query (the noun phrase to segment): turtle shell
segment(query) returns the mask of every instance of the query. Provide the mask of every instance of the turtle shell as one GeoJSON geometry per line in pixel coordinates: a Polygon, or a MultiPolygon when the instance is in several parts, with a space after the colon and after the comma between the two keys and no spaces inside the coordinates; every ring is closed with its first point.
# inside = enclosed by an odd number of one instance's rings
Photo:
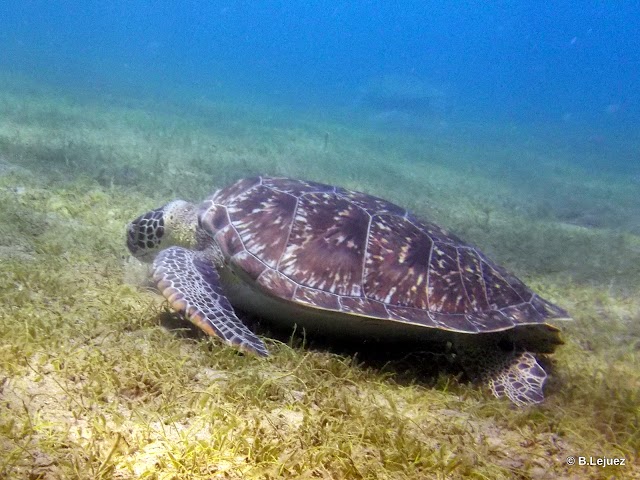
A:
{"type": "Polygon", "coordinates": [[[269,295],[310,308],[462,333],[498,332],[524,325],[546,324],[549,319],[569,318],[566,312],[535,294],[513,275],[487,258],[482,252],[432,223],[421,221],[401,207],[374,196],[313,182],[282,178],[259,177],[244,179],[215,193],[204,202],[199,213],[199,225],[219,246],[227,261],[244,271],[255,284],[269,295]]]}

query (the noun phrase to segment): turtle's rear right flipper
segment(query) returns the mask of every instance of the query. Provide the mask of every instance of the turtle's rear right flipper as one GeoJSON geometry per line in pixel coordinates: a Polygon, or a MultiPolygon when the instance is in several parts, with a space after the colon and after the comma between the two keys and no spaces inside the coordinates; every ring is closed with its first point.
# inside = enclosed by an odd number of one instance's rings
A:
{"type": "Polygon", "coordinates": [[[238,319],[220,284],[220,277],[211,261],[200,253],[179,247],[171,247],[159,252],[153,263],[153,277],[160,291],[174,309],[178,311],[207,334],[218,337],[231,346],[263,356],[268,356],[268,352],[263,342],[238,319]]]}

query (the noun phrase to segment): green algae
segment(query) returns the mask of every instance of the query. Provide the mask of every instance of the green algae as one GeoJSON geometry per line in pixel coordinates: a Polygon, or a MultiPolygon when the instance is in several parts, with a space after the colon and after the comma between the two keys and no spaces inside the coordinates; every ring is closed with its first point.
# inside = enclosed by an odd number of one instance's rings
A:
{"type": "MultiPolygon", "coordinates": [[[[271,122],[254,113],[206,105],[195,111],[160,112],[142,107],[107,106],[45,96],[12,94],[2,96],[0,128],[0,302],[0,476],[11,478],[567,478],[633,477],[640,446],[640,302],[638,298],[640,251],[637,233],[604,225],[593,229],[568,223],[562,206],[539,202],[472,162],[481,152],[436,138],[427,151],[406,147],[398,139],[334,124],[271,122]],[[571,311],[575,321],[564,325],[566,344],[548,361],[551,373],[544,405],[520,410],[445,372],[432,379],[419,379],[420,365],[412,369],[403,363],[380,368],[353,357],[267,338],[272,356],[266,360],[243,356],[173,320],[161,298],[150,291],[122,282],[127,273],[124,225],[141,212],[177,196],[195,200],[232,179],[257,172],[292,175],[335,183],[384,196],[435,220],[471,240],[521,276],[540,293],[571,311]],[[628,466],[602,469],[566,465],[568,455],[626,457],[628,466]],[[217,107],[217,123],[201,121],[217,107]],[[325,149],[323,136],[329,130],[331,140],[325,149]],[[461,154],[468,162],[453,162],[461,154]]],[[[610,199],[636,214],[627,185],[610,199]]],[[[577,171],[557,173],[577,184],[577,171]]],[[[590,189],[579,201],[589,208],[590,189]]]]}

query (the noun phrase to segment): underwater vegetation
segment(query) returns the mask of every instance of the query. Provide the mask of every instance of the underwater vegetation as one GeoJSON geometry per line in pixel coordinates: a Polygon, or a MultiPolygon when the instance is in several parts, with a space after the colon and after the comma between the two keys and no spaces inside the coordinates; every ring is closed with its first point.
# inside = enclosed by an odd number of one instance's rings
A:
{"type": "Polygon", "coordinates": [[[258,109],[200,102],[158,105],[68,98],[43,91],[29,93],[0,92],[0,351],[0,477],[40,479],[75,478],[225,478],[351,478],[374,479],[447,478],[533,479],[638,478],[640,441],[640,241],[634,222],[640,213],[639,185],[613,173],[594,176],[565,160],[562,149],[527,146],[511,130],[508,142],[477,141],[472,127],[411,142],[406,137],[305,118],[279,118],[258,109]],[[520,410],[471,384],[461,374],[420,362],[414,356],[377,363],[355,354],[308,346],[300,337],[263,337],[272,355],[266,360],[245,356],[202,336],[172,314],[161,298],[138,279],[125,251],[124,228],[129,219],[177,196],[194,201],[240,177],[260,173],[307,178],[379,195],[431,219],[476,244],[546,298],[570,311],[575,321],[563,325],[566,344],[545,361],[551,372],[544,404],[520,410]],[[591,467],[566,464],[568,456],[625,458],[626,466],[591,467]]]}

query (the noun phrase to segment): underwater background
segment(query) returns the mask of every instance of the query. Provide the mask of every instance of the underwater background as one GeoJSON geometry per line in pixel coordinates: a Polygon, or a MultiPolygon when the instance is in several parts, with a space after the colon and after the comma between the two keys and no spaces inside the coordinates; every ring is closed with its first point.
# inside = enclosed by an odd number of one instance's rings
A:
{"type": "Polygon", "coordinates": [[[630,1],[486,2],[374,1],[131,1],[32,1],[0,2],[0,470],[0,478],[56,479],[61,478],[512,478],[527,479],[640,478],[640,48],[640,4],[630,1]],[[330,183],[384,197],[456,233],[521,278],[538,293],[571,312],[574,321],[562,324],[565,344],[545,361],[550,373],[544,404],[522,410],[495,399],[438,359],[413,356],[386,361],[307,345],[307,339],[264,337],[272,354],[267,361],[244,356],[192,331],[144,281],[144,269],[128,257],[124,226],[138,215],[178,197],[196,201],[239,178],[256,174],[283,175],[330,183]],[[625,459],[625,465],[580,465],[578,459],[625,459]]]}

